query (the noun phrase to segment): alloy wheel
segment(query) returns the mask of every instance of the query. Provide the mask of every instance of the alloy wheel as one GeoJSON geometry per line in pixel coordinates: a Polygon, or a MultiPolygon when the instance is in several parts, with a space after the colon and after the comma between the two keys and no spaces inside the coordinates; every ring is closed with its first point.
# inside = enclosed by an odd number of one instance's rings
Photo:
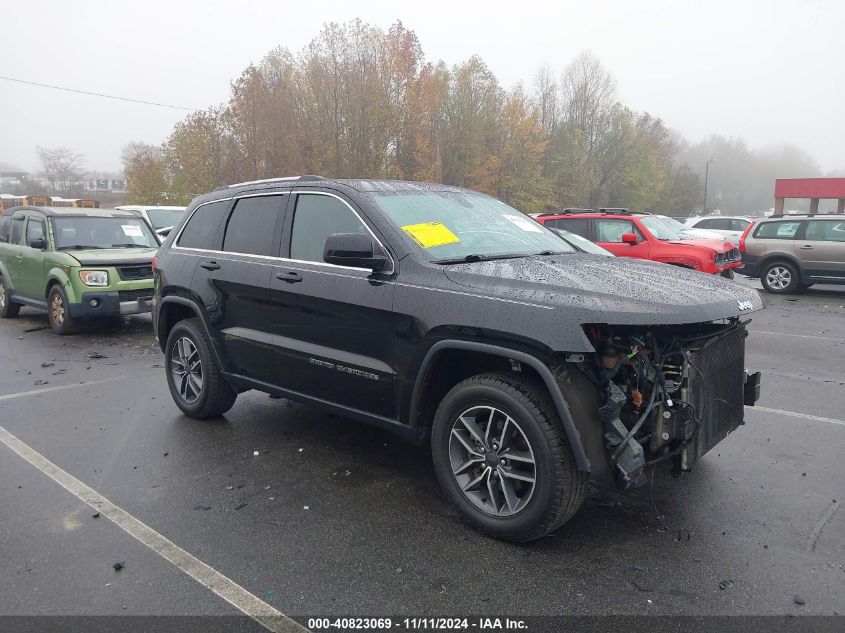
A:
{"type": "Polygon", "coordinates": [[[6,307],[7,297],[5,286],[4,284],[0,283],[0,311],[4,311],[6,307]]]}
{"type": "Polygon", "coordinates": [[[792,282],[792,275],[790,270],[782,266],[774,266],[766,273],[766,280],[769,286],[777,290],[783,290],[792,282]]]}
{"type": "Polygon", "coordinates": [[[472,504],[487,514],[497,517],[508,517],[517,514],[527,506],[533,494],[536,482],[536,465],[533,451],[525,433],[515,420],[500,409],[490,406],[476,406],[465,411],[453,422],[449,442],[449,455],[452,472],[461,491],[472,504]]]}
{"type": "Polygon", "coordinates": [[[203,369],[198,350],[192,340],[186,337],[177,339],[171,349],[170,355],[172,376],[181,398],[187,403],[193,403],[199,398],[203,388],[203,369]]]}
{"type": "Polygon", "coordinates": [[[64,305],[62,297],[58,292],[54,293],[50,303],[50,315],[54,324],[60,327],[64,322],[64,305]]]}

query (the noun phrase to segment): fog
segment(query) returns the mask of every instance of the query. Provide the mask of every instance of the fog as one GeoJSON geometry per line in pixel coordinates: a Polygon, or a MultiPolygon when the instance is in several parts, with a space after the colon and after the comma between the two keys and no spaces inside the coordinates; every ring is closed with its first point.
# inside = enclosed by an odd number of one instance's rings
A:
{"type": "MultiPolygon", "coordinates": [[[[478,53],[506,88],[522,80],[529,88],[541,63],[560,70],[581,50],[590,49],[617,79],[620,98],[630,107],[652,113],[694,143],[714,133],[743,139],[755,149],[786,142],[804,149],[826,171],[845,169],[845,126],[840,122],[845,103],[843,77],[845,3],[820,1],[784,2],[572,2],[466,3],[450,2],[402,3],[377,1],[306,3],[205,1],[201,2],[21,2],[0,0],[0,24],[4,25],[0,75],[37,82],[202,110],[229,97],[229,82],[279,44],[296,52],[317,34],[324,22],[360,19],[385,28],[398,19],[418,35],[427,59],[456,64],[478,53]]],[[[39,167],[35,148],[65,146],[83,155],[88,170],[120,170],[120,149],[131,140],[160,144],[188,111],[99,98],[0,80],[0,161],[36,171],[39,167]]]]}

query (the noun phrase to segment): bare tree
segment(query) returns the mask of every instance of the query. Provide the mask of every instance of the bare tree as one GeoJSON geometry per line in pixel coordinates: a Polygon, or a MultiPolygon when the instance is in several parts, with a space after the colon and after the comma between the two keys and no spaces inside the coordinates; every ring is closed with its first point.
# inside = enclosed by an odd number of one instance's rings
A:
{"type": "Polygon", "coordinates": [[[583,51],[566,67],[562,75],[563,107],[566,121],[582,133],[588,153],[592,154],[600,143],[601,135],[608,125],[617,101],[616,82],[612,76],[591,52],[583,51]]]}
{"type": "Polygon", "coordinates": [[[544,64],[538,70],[535,76],[535,98],[538,110],[540,124],[547,134],[551,134],[558,122],[560,115],[560,109],[559,88],[557,84],[554,80],[554,76],[552,71],[548,64],[544,64]]]}
{"type": "Polygon", "coordinates": [[[121,160],[125,170],[131,167],[135,159],[140,156],[147,156],[160,160],[162,152],[160,147],[139,141],[130,141],[121,149],[121,160]]]}
{"type": "Polygon", "coordinates": [[[42,174],[50,184],[53,192],[60,191],[64,192],[70,189],[74,183],[82,179],[85,174],[83,157],[69,149],[63,147],[51,149],[38,146],[37,151],[43,169],[42,174]]]}

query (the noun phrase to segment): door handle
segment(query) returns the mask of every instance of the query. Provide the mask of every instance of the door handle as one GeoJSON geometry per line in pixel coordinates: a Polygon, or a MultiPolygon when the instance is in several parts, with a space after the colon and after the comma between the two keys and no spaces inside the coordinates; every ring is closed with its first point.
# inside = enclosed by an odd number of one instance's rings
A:
{"type": "Polygon", "coordinates": [[[215,261],[207,261],[201,263],[200,266],[205,269],[211,271],[218,270],[222,267],[215,261]]]}
{"type": "Polygon", "coordinates": [[[302,276],[299,272],[293,271],[284,271],[276,274],[276,278],[283,281],[290,283],[302,282],[302,276]]]}
{"type": "Polygon", "coordinates": [[[813,249],[813,245],[808,244],[804,244],[799,246],[799,249],[804,250],[809,250],[813,249]]]}

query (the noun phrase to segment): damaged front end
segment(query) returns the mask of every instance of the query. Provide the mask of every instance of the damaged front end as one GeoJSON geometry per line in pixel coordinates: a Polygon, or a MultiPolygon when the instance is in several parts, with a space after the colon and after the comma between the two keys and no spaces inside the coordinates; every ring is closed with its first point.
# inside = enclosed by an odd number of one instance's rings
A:
{"type": "Polygon", "coordinates": [[[760,373],[748,374],[744,366],[746,322],[733,318],[717,322],[676,326],[621,326],[598,324],[585,326],[585,331],[597,353],[585,356],[577,365],[599,392],[598,418],[603,426],[604,444],[617,486],[625,489],[645,484],[645,467],[669,460],[676,472],[689,470],[696,461],[743,422],[744,405],[753,405],[759,397],[760,373]]]}

